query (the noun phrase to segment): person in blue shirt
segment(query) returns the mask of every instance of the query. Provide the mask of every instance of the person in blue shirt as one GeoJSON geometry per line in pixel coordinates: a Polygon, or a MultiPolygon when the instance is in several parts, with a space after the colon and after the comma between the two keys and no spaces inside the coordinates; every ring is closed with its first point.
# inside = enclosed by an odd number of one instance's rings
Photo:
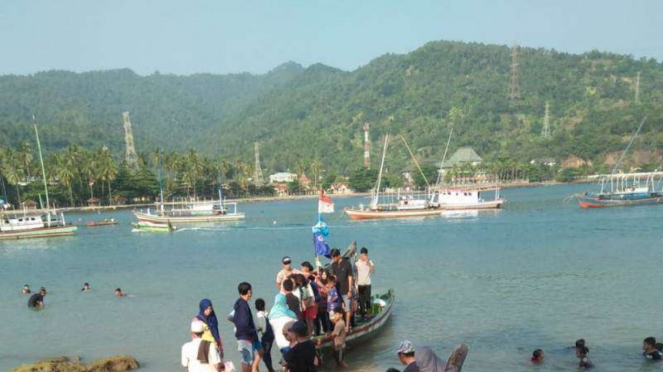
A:
{"type": "Polygon", "coordinates": [[[252,288],[250,284],[246,282],[242,282],[238,286],[239,297],[234,306],[234,311],[233,322],[236,328],[235,335],[238,342],[238,346],[242,359],[241,364],[242,372],[251,372],[253,368],[255,358],[258,352],[261,348],[253,318],[250,306],[248,302],[252,296],[252,288]]]}

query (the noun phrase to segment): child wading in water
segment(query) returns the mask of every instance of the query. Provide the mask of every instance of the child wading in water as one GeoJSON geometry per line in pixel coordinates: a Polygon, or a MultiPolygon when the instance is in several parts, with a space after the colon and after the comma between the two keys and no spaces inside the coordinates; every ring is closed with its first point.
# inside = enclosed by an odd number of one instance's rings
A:
{"type": "Polygon", "coordinates": [[[594,366],[587,356],[589,352],[589,348],[583,345],[579,347],[576,347],[576,357],[580,360],[579,363],[579,368],[584,368],[586,369],[591,368],[594,366]]]}
{"type": "Polygon", "coordinates": [[[535,364],[539,364],[543,362],[544,358],[544,353],[542,349],[537,349],[532,353],[531,362],[535,364]]]}
{"type": "Polygon", "coordinates": [[[344,309],[340,306],[333,309],[333,316],[332,321],[334,324],[332,335],[334,339],[334,357],[338,367],[343,368],[347,368],[348,366],[344,361],[344,354],[346,334],[346,327],[344,319],[346,315],[344,309]]]}

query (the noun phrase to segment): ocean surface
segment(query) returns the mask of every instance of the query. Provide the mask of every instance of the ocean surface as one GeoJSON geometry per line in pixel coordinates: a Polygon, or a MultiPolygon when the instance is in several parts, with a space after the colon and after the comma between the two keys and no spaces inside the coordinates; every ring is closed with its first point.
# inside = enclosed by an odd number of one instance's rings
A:
{"type": "MultiPolygon", "coordinates": [[[[353,371],[384,371],[390,367],[401,368],[394,353],[401,339],[409,339],[416,345],[429,345],[445,360],[454,345],[463,341],[471,348],[463,371],[575,371],[578,362],[570,348],[578,338],[586,338],[597,371],[655,371],[663,368],[641,358],[642,340],[649,335],[662,338],[663,276],[663,207],[653,206],[584,211],[563,199],[592,185],[577,185],[504,190],[507,203],[501,211],[451,213],[437,218],[355,223],[340,213],[343,207],[368,201],[364,198],[335,198],[337,214],[326,216],[331,228],[330,245],[345,249],[352,240],[368,248],[376,266],[373,293],[393,288],[397,296],[392,318],[379,337],[347,352],[347,362],[353,371]],[[529,361],[530,353],[538,347],[546,350],[546,362],[534,368],[529,361]]],[[[218,313],[228,358],[238,365],[240,360],[230,324],[223,319],[237,298],[237,283],[248,280],[254,287],[254,298],[263,297],[270,308],[276,291],[274,282],[283,255],[290,255],[295,263],[313,259],[311,227],[316,221],[317,199],[239,204],[248,217],[245,221],[198,229],[183,229],[173,234],[132,232],[129,223],[134,219],[130,211],[98,214],[69,214],[69,221],[83,224],[86,220],[112,217],[122,221],[116,227],[80,228],[77,237],[0,242],[0,371],[7,371],[22,364],[58,355],[81,356],[85,362],[116,354],[131,354],[142,364],[144,372],[183,371],[179,365],[181,345],[189,340],[188,328],[202,298],[211,298],[218,313]],[[35,290],[44,285],[48,291],[45,310],[30,311],[20,290],[26,282],[35,290]],[[116,286],[134,297],[121,299],[112,296],[116,286]],[[79,292],[83,282],[91,283],[92,292],[79,292]]]]}

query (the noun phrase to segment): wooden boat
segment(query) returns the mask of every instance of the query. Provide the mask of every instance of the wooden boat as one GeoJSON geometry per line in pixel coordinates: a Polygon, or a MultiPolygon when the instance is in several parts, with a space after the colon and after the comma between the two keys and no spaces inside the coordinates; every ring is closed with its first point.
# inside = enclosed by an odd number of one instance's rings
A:
{"type": "Polygon", "coordinates": [[[118,224],[118,221],[112,218],[111,219],[107,219],[97,220],[87,221],[86,224],[87,227],[94,227],[103,226],[114,225],[118,224]]]}
{"type": "Polygon", "coordinates": [[[134,233],[135,232],[171,232],[176,230],[177,228],[170,223],[155,223],[143,221],[139,221],[138,223],[132,223],[134,233]]]}
{"type": "Polygon", "coordinates": [[[579,206],[584,209],[591,208],[600,208],[626,206],[634,206],[663,204],[663,172],[618,173],[619,167],[621,163],[634,141],[646,121],[645,117],[632,137],[630,141],[613,168],[611,174],[599,176],[599,182],[600,190],[597,192],[585,192],[584,194],[571,196],[576,199],[579,206]]]}
{"type": "MultiPolygon", "coordinates": [[[[183,224],[192,223],[190,224],[216,222],[235,221],[244,219],[245,217],[244,213],[235,212],[229,213],[220,212],[209,214],[204,214],[199,212],[171,211],[166,210],[157,214],[153,213],[148,209],[147,212],[137,211],[133,212],[136,218],[141,221],[156,223],[166,223],[170,222],[174,223],[183,224]]],[[[229,204],[236,204],[234,203],[226,203],[229,204]]]]}
{"type": "Polygon", "coordinates": [[[7,240],[54,237],[72,235],[77,231],[77,227],[72,225],[67,225],[63,213],[58,213],[50,209],[48,186],[46,178],[44,164],[41,150],[37,126],[35,123],[34,127],[43,181],[46,200],[46,208],[43,210],[27,210],[10,212],[6,211],[0,212],[0,240],[7,240]]]}
{"type": "Polygon", "coordinates": [[[31,226],[28,228],[17,228],[15,224],[12,229],[8,226],[10,219],[0,218],[0,240],[11,240],[35,238],[57,237],[62,236],[73,235],[77,230],[77,226],[62,224],[55,224],[51,226],[45,225],[39,216],[27,218],[32,218],[39,219],[41,227],[31,226]]]}
{"type": "MultiPolygon", "coordinates": [[[[349,345],[357,344],[373,337],[379,333],[390,318],[395,298],[393,290],[389,290],[386,294],[374,296],[372,300],[373,305],[372,312],[367,321],[358,323],[346,333],[346,344],[349,345]]],[[[325,335],[312,338],[316,344],[316,348],[320,351],[332,350],[333,346],[333,337],[325,335]]]]}

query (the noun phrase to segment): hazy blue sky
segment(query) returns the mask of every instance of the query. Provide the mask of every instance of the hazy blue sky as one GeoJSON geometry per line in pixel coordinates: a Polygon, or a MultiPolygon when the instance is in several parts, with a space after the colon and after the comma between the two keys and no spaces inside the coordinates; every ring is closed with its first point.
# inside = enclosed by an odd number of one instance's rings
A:
{"type": "Polygon", "coordinates": [[[516,39],[524,46],[543,47],[578,53],[594,49],[663,59],[663,0],[436,0],[383,1],[363,0],[279,0],[0,0],[0,74],[17,73],[22,74],[51,69],[82,71],[128,67],[141,74],[151,74],[156,70],[180,74],[203,72],[224,73],[245,71],[263,73],[284,62],[292,60],[307,65],[319,62],[348,70],[354,69],[385,53],[406,53],[429,41],[441,39],[510,44],[516,39]]]}

